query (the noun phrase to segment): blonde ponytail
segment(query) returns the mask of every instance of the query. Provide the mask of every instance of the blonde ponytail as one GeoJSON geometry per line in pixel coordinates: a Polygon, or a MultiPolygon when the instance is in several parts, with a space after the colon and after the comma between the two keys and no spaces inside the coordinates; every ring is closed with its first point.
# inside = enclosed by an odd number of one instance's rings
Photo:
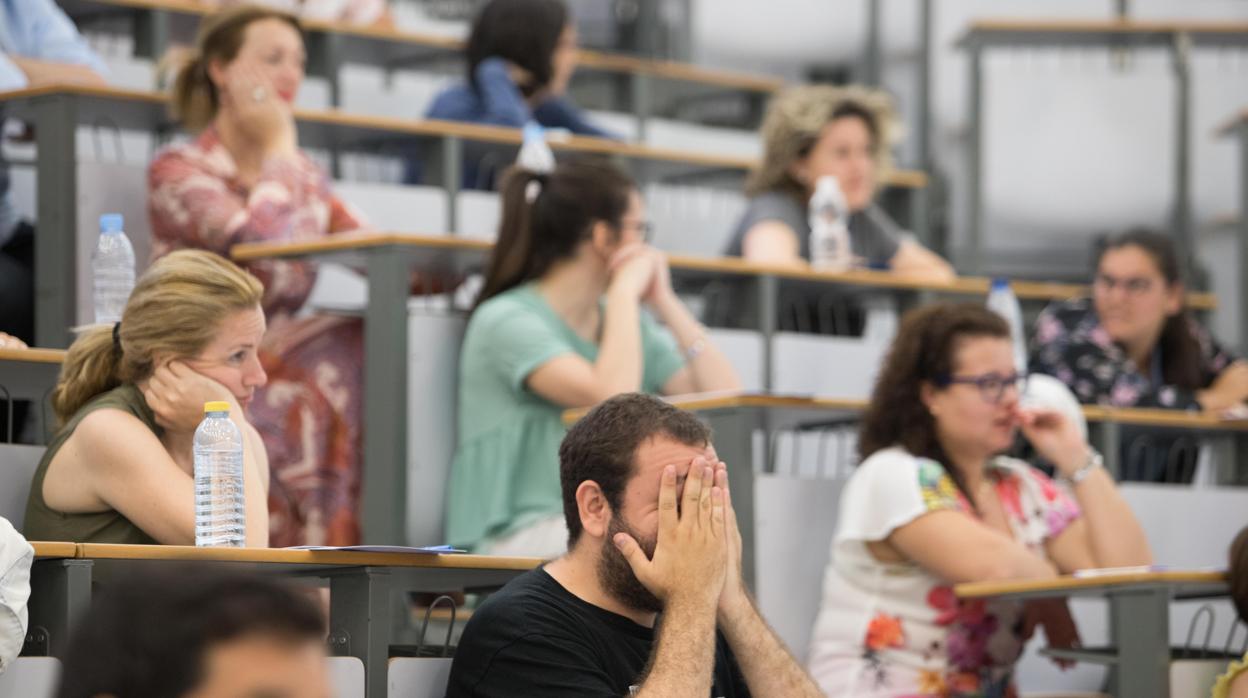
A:
{"type": "Polygon", "coordinates": [[[115,345],[113,337],[113,325],[93,325],[83,329],[68,351],[59,378],[52,395],[52,405],[59,424],[63,424],[76,413],[79,408],[95,396],[111,390],[121,384],[119,373],[121,353],[115,345]]]}

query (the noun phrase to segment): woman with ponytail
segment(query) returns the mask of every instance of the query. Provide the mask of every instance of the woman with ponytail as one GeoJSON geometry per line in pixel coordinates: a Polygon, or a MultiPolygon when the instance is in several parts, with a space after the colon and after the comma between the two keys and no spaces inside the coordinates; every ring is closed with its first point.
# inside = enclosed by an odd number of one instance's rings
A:
{"type": "Polygon", "coordinates": [[[452,544],[490,553],[552,557],[564,552],[567,540],[558,468],[558,448],[564,432],[560,414],[567,408],[591,406],[618,393],[641,391],[668,394],[739,389],[735,370],[672,290],[665,255],[647,244],[649,226],[635,182],[607,162],[563,162],[547,175],[514,168],[502,178],[502,213],[498,240],[488,265],[484,288],[467,328],[460,361],[458,446],[449,483],[447,537],[452,544]],[[666,331],[641,311],[645,307],[666,326],[666,331]]]}
{"type": "Polygon", "coordinates": [[[247,545],[264,547],[268,541],[268,461],[259,435],[246,418],[245,410],[267,378],[257,354],[266,326],[260,303],[263,291],[259,280],[218,256],[197,250],[172,253],[153,264],[136,283],[119,324],[91,326],[82,332],[70,348],[51,400],[60,426],[47,448],[33,480],[26,513],[25,534],[32,539],[135,544],[194,544],[194,493],[192,440],[207,401],[229,402],[231,416],[244,435],[244,471],[247,545]]]}
{"type": "MultiPolygon", "coordinates": [[[[297,19],[272,9],[245,5],[220,12],[204,21],[194,54],[177,75],[172,97],[175,114],[187,129],[200,134],[191,142],[172,146],[157,156],[149,171],[149,207],[155,258],[181,248],[203,248],[227,257],[233,245],[241,242],[310,240],[361,228],[361,218],[330,190],[328,175],[297,147],[292,104],[304,75],[305,52],[297,19]]],[[[250,416],[262,433],[273,465],[272,509],[272,545],[279,547],[304,544],[348,545],[358,543],[362,404],[362,321],[351,318],[296,314],[303,308],[316,279],[316,267],[305,261],[268,261],[246,265],[265,284],[263,306],[270,328],[261,354],[272,381],[251,406],[250,416]]]]}

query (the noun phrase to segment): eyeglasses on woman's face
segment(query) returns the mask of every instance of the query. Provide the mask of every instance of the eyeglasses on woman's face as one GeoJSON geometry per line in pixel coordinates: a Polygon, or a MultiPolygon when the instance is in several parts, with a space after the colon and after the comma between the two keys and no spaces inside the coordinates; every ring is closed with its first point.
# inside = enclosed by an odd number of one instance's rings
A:
{"type": "Polygon", "coordinates": [[[1028,378],[1027,374],[1018,372],[1006,375],[994,372],[970,376],[945,375],[940,377],[935,381],[936,385],[943,388],[958,384],[975,386],[984,400],[992,404],[998,404],[1003,400],[1007,390],[1013,387],[1017,395],[1021,395],[1025,392],[1028,378]]]}

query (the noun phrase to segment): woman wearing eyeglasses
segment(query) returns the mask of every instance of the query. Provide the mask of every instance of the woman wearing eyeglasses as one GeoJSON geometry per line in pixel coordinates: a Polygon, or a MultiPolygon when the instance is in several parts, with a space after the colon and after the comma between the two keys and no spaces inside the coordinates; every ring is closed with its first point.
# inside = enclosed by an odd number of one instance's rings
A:
{"type": "Polygon", "coordinates": [[[811,649],[810,670],[828,696],[1013,696],[1012,667],[1034,625],[1044,625],[1050,645],[1068,646],[1078,638],[1064,605],[1009,602],[958,602],[951,587],[962,582],[1045,578],[1086,568],[1150,564],[1152,558],[1143,531],[1076,425],[1056,411],[1024,409],[1018,402],[1026,379],[1016,373],[1009,330],[1002,318],[979,305],[936,304],[907,314],[882,368],[859,434],[860,464],[844,488],[811,649]],[[1025,462],[1002,456],[1020,431],[1040,455],[1055,464],[1065,490],[1025,462]]]}
{"type": "Polygon", "coordinates": [[[1168,236],[1137,228],[1111,240],[1100,255],[1090,297],[1056,304],[1045,310],[1036,322],[1032,348],[1032,371],[1055,376],[1071,388],[1082,403],[1121,406],[1155,407],[1222,412],[1240,405],[1248,398],[1248,363],[1227,352],[1186,312],[1180,259],[1168,236]]]}
{"type": "Polygon", "coordinates": [[[513,168],[504,175],[501,191],[502,213],[498,239],[487,267],[484,286],[468,325],[460,355],[458,443],[450,477],[446,535],[450,544],[492,554],[554,557],[565,551],[567,539],[558,468],[558,448],[565,431],[561,416],[564,409],[591,406],[618,393],[637,392],[672,394],[739,389],[740,384],[732,365],[673,291],[665,255],[647,244],[650,226],[635,182],[606,161],[560,162],[549,175],[513,168]]]}

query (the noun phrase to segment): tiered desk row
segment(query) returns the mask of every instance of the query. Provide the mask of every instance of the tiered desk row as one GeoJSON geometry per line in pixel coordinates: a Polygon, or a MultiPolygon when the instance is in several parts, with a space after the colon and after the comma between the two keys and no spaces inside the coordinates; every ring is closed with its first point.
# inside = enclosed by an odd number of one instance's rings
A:
{"type": "Polygon", "coordinates": [[[331,655],[359,657],[365,667],[366,693],[371,698],[387,696],[387,669],[396,607],[390,595],[402,592],[467,592],[492,590],[539,564],[540,560],[525,558],[243,548],[211,548],[34,542],[36,557],[33,569],[30,626],[25,654],[63,657],[75,625],[91,602],[94,587],[115,582],[162,565],[216,565],[290,578],[327,580],[330,592],[329,643],[331,655]]]}
{"type": "MultiPolygon", "coordinates": [[[[164,133],[171,129],[164,94],[122,89],[75,86],[50,86],[0,93],[6,116],[36,122],[37,170],[36,179],[37,213],[41,232],[36,238],[36,340],[42,346],[65,346],[77,317],[76,268],[79,253],[75,240],[79,203],[76,128],[106,123],[125,130],[164,133]]],[[[371,153],[380,144],[427,145],[440,166],[437,175],[446,194],[446,220],[453,231],[457,225],[455,200],[460,188],[463,143],[474,142],[515,149],[522,141],[519,130],[441,121],[362,116],[334,110],[296,110],[300,146],[337,151],[360,149],[371,153]]],[[[670,173],[727,170],[743,173],[753,165],[752,160],[622,143],[603,139],[572,136],[551,141],[556,153],[596,154],[618,158],[634,166],[641,178],[652,180],[670,173]]],[[[893,186],[912,188],[925,186],[926,178],[921,173],[898,171],[888,179],[893,186]]]]}

